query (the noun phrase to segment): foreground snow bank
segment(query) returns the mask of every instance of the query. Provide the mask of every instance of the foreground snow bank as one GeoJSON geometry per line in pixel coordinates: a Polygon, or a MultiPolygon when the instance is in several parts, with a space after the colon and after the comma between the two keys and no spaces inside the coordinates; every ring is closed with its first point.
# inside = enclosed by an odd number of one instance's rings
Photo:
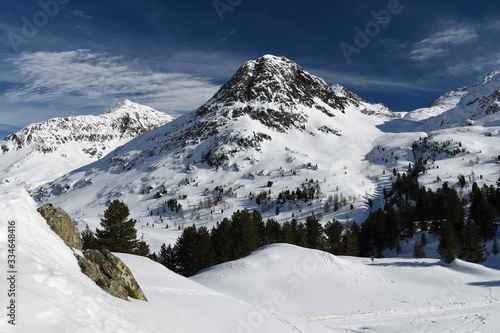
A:
{"type": "MultiPolygon", "coordinates": [[[[123,254],[117,254],[132,271],[148,298],[149,302],[133,300],[127,301],[112,297],[103,291],[86,276],[81,273],[71,249],[53,232],[36,210],[36,204],[24,189],[2,189],[0,195],[0,257],[3,273],[7,272],[8,239],[7,228],[9,220],[15,222],[16,252],[15,274],[16,279],[14,300],[16,306],[15,321],[18,332],[50,333],[55,332],[114,332],[254,332],[293,332],[298,326],[304,332],[321,332],[323,328],[297,318],[284,319],[268,312],[260,316],[254,316],[262,313],[260,309],[240,300],[219,293],[176,274],[147,258],[123,254]]],[[[11,300],[1,296],[3,312],[0,324],[0,332],[16,331],[6,320],[7,303],[11,300]]],[[[9,280],[2,278],[0,282],[0,293],[5,296],[10,287],[9,280]]]]}
{"type": "Polygon", "coordinates": [[[500,271],[457,260],[449,266],[436,259],[376,259],[373,263],[367,258],[339,257],[320,251],[301,248],[286,244],[278,244],[265,247],[242,259],[213,267],[193,276],[193,280],[218,291],[279,312],[304,318],[331,328],[341,330],[347,329],[383,332],[422,332],[451,330],[455,332],[473,331],[500,332],[500,302],[500,271]]]}

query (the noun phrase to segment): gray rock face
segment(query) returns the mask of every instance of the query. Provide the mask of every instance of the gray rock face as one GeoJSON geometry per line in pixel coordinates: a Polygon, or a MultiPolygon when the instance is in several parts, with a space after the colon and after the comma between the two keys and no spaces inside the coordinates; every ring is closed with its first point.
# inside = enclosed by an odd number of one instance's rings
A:
{"type": "Polygon", "coordinates": [[[100,251],[95,249],[87,249],[84,253],[85,258],[75,254],[82,272],[91,278],[97,285],[110,294],[114,296],[125,300],[129,297],[142,300],[147,301],[147,298],[128,267],[117,257],[107,250],[100,251]]]}
{"type": "Polygon", "coordinates": [[[80,234],[78,230],[74,224],[71,217],[60,207],[56,206],[52,204],[47,204],[37,209],[37,210],[45,219],[52,230],[70,247],[82,251],[82,244],[80,234]]]}
{"type": "MultiPolygon", "coordinates": [[[[74,253],[81,271],[96,283],[100,287],[111,295],[125,300],[129,297],[142,300],[147,301],[147,298],[128,267],[117,257],[107,250],[100,251],[95,249],[87,249],[84,253],[84,257],[74,253]]],[[[75,249],[82,250],[82,244],[80,234],[78,230],[74,225],[70,216],[61,208],[52,204],[46,204],[37,210],[45,219],[50,227],[70,248],[75,249]]]]}

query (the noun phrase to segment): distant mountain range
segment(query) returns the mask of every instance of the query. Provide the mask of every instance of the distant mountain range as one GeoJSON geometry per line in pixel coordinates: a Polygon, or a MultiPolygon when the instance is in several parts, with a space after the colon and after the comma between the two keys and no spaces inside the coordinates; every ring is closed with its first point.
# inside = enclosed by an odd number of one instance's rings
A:
{"type": "MultiPolygon", "coordinates": [[[[461,195],[465,196],[469,185],[474,181],[491,185],[499,177],[499,118],[500,72],[491,73],[478,83],[442,95],[428,107],[405,113],[393,112],[383,105],[370,103],[339,85],[330,86],[322,79],[312,75],[288,58],[267,55],[255,60],[246,62],[212,98],[199,108],[170,122],[168,116],[153,118],[157,120],[152,127],[167,123],[132,140],[91,164],[85,165],[32,191],[32,195],[41,202],[52,202],[65,208],[83,226],[98,227],[99,216],[108,200],[118,198],[130,204],[133,217],[139,220],[138,227],[155,249],[164,242],[174,242],[181,226],[195,223],[210,226],[240,208],[259,209],[265,218],[272,217],[280,221],[321,213],[325,221],[331,219],[363,221],[369,212],[383,205],[382,192],[392,183],[394,172],[404,172],[419,160],[424,162],[427,171],[418,178],[422,185],[437,189],[445,181],[456,187],[459,175],[464,175],[468,182],[461,195]],[[297,189],[310,193],[309,200],[291,202],[282,199],[286,192],[297,189]],[[167,203],[171,199],[182,205],[181,211],[169,211],[167,203]],[[337,209],[329,209],[335,201],[337,209]]],[[[127,131],[124,120],[120,118],[104,128],[114,129],[113,135],[104,134],[101,140],[83,125],[89,118],[82,118],[82,125],[68,128],[65,136],[51,137],[50,144],[37,144],[27,138],[29,132],[23,128],[24,138],[18,142],[19,134],[9,137],[1,143],[8,148],[7,153],[36,150],[40,159],[48,153],[60,155],[63,144],[76,135],[88,144],[82,154],[101,156],[110,150],[100,148],[105,137],[118,141],[127,131]]],[[[129,131],[135,135],[142,133],[139,129],[129,131]]],[[[139,127],[145,132],[149,127],[139,127]]]]}
{"type": "Polygon", "coordinates": [[[171,116],[142,105],[125,100],[99,116],[75,116],[49,119],[39,123],[32,124],[9,136],[0,142],[0,159],[2,166],[0,170],[0,183],[5,181],[20,183],[28,187],[39,185],[92,162],[104,156],[119,146],[142,134],[152,130],[173,120],[171,116]]]}

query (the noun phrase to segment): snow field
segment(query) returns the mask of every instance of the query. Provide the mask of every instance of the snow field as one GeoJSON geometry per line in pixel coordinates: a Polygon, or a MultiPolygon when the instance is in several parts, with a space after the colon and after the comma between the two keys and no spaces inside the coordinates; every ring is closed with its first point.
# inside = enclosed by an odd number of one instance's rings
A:
{"type": "Polygon", "coordinates": [[[435,259],[376,259],[373,263],[367,258],[338,257],[319,251],[299,248],[291,245],[277,244],[263,248],[243,259],[209,268],[192,277],[193,280],[219,291],[247,301],[253,304],[261,304],[279,295],[278,301],[272,303],[273,310],[307,319],[336,330],[363,330],[379,332],[425,332],[447,330],[455,327],[457,332],[470,331],[497,332],[500,326],[496,318],[500,313],[498,271],[458,260],[448,266],[435,259]]]}
{"type": "MultiPolygon", "coordinates": [[[[298,318],[285,319],[240,300],[222,294],[176,274],[147,258],[124,254],[117,254],[129,267],[149,299],[149,302],[134,300],[125,301],[111,296],[103,291],[81,272],[72,251],[64,243],[49,227],[36,210],[36,204],[24,189],[7,189],[0,192],[0,224],[2,228],[0,247],[0,252],[3,268],[6,262],[7,247],[5,230],[8,221],[16,221],[17,228],[17,252],[18,274],[16,303],[17,313],[16,329],[20,332],[38,332],[42,333],[63,332],[135,333],[170,332],[245,332],[245,318],[251,318],[250,325],[258,324],[259,328],[258,332],[296,332],[295,327],[301,327],[302,332],[327,332],[328,330],[298,318]],[[264,313],[263,318],[255,322],[252,315],[256,313],[264,313]]],[[[6,332],[16,331],[8,324],[4,313],[0,322],[0,331],[6,332]]],[[[0,289],[4,295],[8,288],[7,279],[0,279],[0,289]]]]}

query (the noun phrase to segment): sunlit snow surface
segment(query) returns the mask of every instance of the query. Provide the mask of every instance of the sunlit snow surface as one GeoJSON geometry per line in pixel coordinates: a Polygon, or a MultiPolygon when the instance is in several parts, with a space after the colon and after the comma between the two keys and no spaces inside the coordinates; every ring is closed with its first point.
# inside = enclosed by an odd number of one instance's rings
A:
{"type": "MultiPolygon", "coordinates": [[[[0,324],[0,332],[32,332],[42,333],[65,332],[69,333],[82,332],[111,333],[120,332],[143,333],[164,332],[237,332],[240,326],[244,327],[248,315],[255,313],[262,313],[259,308],[244,301],[208,288],[169,271],[163,266],[143,257],[123,254],[117,254],[130,268],[148,298],[148,302],[135,300],[125,301],[106,294],[86,276],[82,274],[72,252],[50,228],[36,210],[36,204],[24,190],[15,189],[0,192],[0,223],[2,227],[0,252],[3,271],[6,272],[7,252],[6,232],[7,221],[16,221],[17,231],[17,255],[18,275],[16,304],[17,308],[16,330],[7,323],[6,308],[7,279],[2,278],[0,284],[2,295],[2,317],[0,324]]],[[[259,323],[259,332],[296,332],[296,327],[305,332],[329,332],[326,328],[296,317],[265,312],[259,323]]]]}
{"type": "MultiPolygon", "coordinates": [[[[274,332],[338,332],[347,331],[388,332],[500,332],[500,274],[498,270],[459,261],[446,265],[435,259],[377,259],[373,262],[366,258],[338,257],[322,252],[284,244],[271,245],[256,251],[248,257],[208,269],[189,279],[180,276],[146,258],[123,254],[117,254],[131,269],[150,302],[133,300],[125,301],[109,296],[82,274],[70,249],[50,229],[44,220],[36,211],[36,204],[23,189],[3,190],[0,194],[1,256],[2,268],[6,273],[6,221],[16,221],[18,278],[17,287],[17,332],[274,332]]],[[[0,323],[0,332],[15,332],[3,317],[0,323]]],[[[3,295],[8,288],[6,279],[1,279],[0,286],[3,295]]]]}

